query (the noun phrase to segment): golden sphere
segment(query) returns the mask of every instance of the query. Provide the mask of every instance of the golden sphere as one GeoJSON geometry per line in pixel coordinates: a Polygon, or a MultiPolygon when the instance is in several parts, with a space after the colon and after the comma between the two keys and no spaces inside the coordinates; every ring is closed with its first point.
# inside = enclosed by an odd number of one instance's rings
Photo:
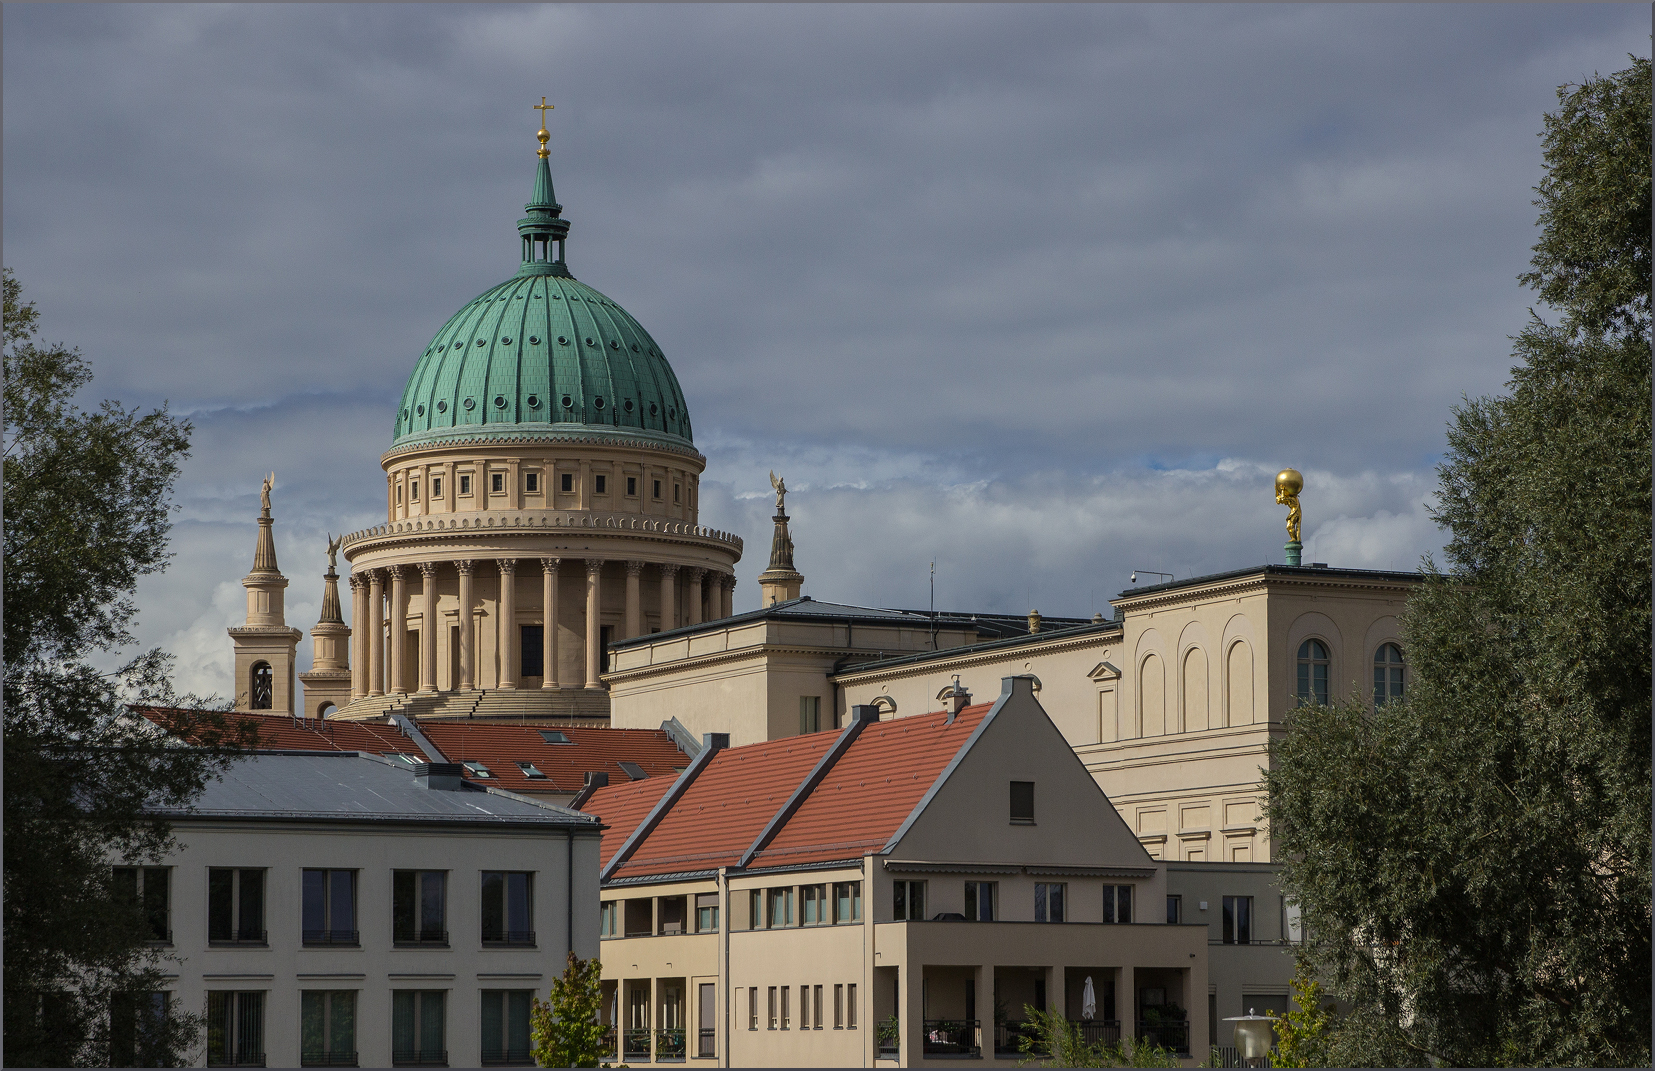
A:
{"type": "Polygon", "coordinates": [[[1278,492],[1285,492],[1290,495],[1296,495],[1303,489],[1304,479],[1301,473],[1294,469],[1286,468],[1279,472],[1275,479],[1275,485],[1278,492]]]}

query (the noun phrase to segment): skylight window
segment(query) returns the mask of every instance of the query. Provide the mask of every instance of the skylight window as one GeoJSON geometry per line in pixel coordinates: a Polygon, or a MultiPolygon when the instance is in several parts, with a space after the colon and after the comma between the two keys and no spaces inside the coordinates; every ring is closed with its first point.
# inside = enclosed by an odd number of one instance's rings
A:
{"type": "Polygon", "coordinates": [[[519,761],[517,765],[527,779],[546,779],[546,775],[541,771],[531,762],[519,761]]]}
{"type": "Polygon", "coordinates": [[[621,761],[618,764],[631,780],[635,781],[645,779],[649,776],[639,765],[631,762],[621,761]]]}
{"type": "Polygon", "coordinates": [[[417,765],[420,760],[406,753],[390,752],[382,753],[384,757],[392,760],[405,762],[410,765],[417,765]]]}
{"type": "Polygon", "coordinates": [[[493,774],[486,765],[478,761],[465,761],[461,764],[474,776],[480,778],[492,778],[493,774]]]}
{"type": "Polygon", "coordinates": [[[545,743],[552,744],[571,744],[572,742],[564,732],[555,730],[541,730],[540,733],[545,743]]]}

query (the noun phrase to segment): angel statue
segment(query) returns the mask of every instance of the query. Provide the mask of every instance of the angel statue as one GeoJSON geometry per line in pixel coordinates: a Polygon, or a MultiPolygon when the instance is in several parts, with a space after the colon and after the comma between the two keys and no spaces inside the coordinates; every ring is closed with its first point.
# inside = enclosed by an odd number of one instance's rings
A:
{"type": "Polygon", "coordinates": [[[263,479],[261,493],[261,501],[262,509],[267,512],[271,509],[270,493],[273,488],[274,480],[274,473],[272,472],[263,479]]]}
{"type": "Polygon", "coordinates": [[[1276,478],[1276,501],[1289,507],[1286,526],[1290,541],[1296,543],[1300,542],[1300,531],[1301,511],[1298,496],[1303,487],[1303,476],[1296,470],[1289,468],[1281,471],[1276,478]]]}
{"type": "Polygon", "coordinates": [[[343,539],[343,535],[337,538],[332,537],[330,532],[328,535],[327,551],[329,560],[329,569],[330,573],[336,570],[336,559],[337,553],[342,544],[343,539]]]}
{"type": "Polygon", "coordinates": [[[778,478],[772,469],[769,475],[771,484],[777,495],[776,507],[779,513],[784,511],[784,501],[787,491],[784,479],[778,478]]]}

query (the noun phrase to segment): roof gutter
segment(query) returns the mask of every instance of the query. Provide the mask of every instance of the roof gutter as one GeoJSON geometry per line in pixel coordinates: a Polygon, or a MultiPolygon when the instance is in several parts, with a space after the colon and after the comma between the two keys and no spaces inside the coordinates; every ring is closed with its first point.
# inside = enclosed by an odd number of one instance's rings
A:
{"type": "Polygon", "coordinates": [[[608,880],[636,850],[665,816],[670,809],[705,769],[719,752],[729,746],[729,733],[708,733],[703,735],[703,745],[701,751],[684,771],[671,784],[657,803],[623,843],[600,873],[600,881],[608,880]]]}
{"type": "Polygon", "coordinates": [[[745,869],[790,819],[866,726],[879,720],[878,710],[870,705],[858,705],[851,708],[850,721],[803,781],[798,785],[780,809],[773,816],[739,860],[738,867],[745,869]]]}

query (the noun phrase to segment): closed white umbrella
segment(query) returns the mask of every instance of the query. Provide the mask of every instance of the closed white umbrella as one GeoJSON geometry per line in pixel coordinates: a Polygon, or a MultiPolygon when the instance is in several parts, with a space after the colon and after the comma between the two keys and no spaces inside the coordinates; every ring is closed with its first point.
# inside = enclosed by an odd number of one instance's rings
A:
{"type": "Polygon", "coordinates": [[[1097,1008],[1095,991],[1092,976],[1087,976],[1084,981],[1082,999],[1082,1019],[1089,1021],[1093,1019],[1097,1008]]]}

